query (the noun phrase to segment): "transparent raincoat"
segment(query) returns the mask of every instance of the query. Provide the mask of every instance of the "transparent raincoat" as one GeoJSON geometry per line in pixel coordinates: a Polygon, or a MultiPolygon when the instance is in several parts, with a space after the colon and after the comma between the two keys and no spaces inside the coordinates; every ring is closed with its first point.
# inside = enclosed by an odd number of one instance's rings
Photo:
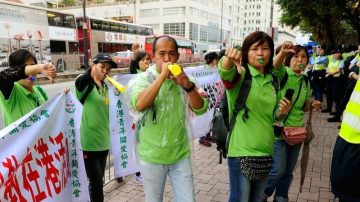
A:
{"type": "Polygon", "coordinates": [[[197,110],[191,109],[186,93],[175,81],[168,79],[164,81],[153,104],[141,113],[135,109],[137,95],[151,85],[155,80],[159,74],[156,70],[155,63],[144,72],[137,75],[129,81],[126,96],[127,103],[134,123],[137,123],[137,132],[139,144],[138,147],[138,152],[142,160],[150,163],[167,164],[171,164],[175,163],[179,160],[190,157],[192,145],[193,133],[189,118],[194,114],[202,114],[206,112],[208,105],[207,99],[204,99],[204,104],[202,108],[197,110]]]}

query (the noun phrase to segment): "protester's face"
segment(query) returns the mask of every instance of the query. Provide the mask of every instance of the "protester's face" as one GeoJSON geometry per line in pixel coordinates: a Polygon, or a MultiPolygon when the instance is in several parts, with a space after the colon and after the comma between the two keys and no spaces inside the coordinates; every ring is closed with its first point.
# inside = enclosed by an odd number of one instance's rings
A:
{"type": "Polygon", "coordinates": [[[167,62],[176,63],[179,57],[179,55],[172,40],[170,40],[166,38],[161,38],[157,41],[154,57],[154,59],[153,59],[156,64],[158,69],[161,69],[162,64],[165,62],[167,62]]]}
{"type": "Polygon", "coordinates": [[[317,54],[320,55],[324,55],[324,49],[323,48],[319,48],[318,46],[317,50],[317,54]]]}
{"type": "MultiPolygon", "coordinates": [[[[27,77],[29,78],[19,80],[18,82],[23,86],[26,88],[26,87],[31,88],[35,83],[36,75],[32,76],[27,77]]],[[[26,65],[35,65],[36,63],[32,57],[30,57],[26,59],[24,63],[26,65]]]]}
{"type": "Polygon", "coordinates": [[[139,62],[139,66],[141,71],[145,71],[149,66],[151,62],[149,55],[146,55],[146,56],[142,58],[139,62]]]}
{"type": "Polygon", "coordinates": [[[95,72],[96,77],[101,81],[103,81],[110,72],[111,70],[111,64],[107,62],[100,62],[96,64],[94,64],[95,72]]]}
{"type": "Polygon", "coordinates": [[[341,53],[334,53],[333,56],[334,59],[339,60],[341,56],[341,53]]]}
{"type": "Polygon", "coordinates": [[[218,63],[218,60],[216,59],[214,59],[212,63],[211,62],[212,66],[216,67],[218,63]]]}
{"type": "Polygon", "coordinates": [[[290,67],[294,72],[299,73],[306,67],[308,59],[306,54],[305,50],[301,49],[300,51],[293,55],[293,56],[290,61],[290,67]]]}
{"type": "Polygon", "coordinates": [[[248,62],[249,64],[257,69],[259,69],[266,66],[269,63],[271,52],[269,45],[267,41],[266,40],[263,44],[259,44],[259,42],[257,42],[250,46],[248,53],[248,62]],[[263,64],[261,64],[259,60],[263,60],[263,64]]]}

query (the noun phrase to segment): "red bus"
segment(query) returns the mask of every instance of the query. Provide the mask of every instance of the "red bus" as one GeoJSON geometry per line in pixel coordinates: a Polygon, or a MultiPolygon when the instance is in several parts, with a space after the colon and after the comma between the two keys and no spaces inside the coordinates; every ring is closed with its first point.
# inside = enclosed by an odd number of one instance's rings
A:
{"type": "MultiPolygon", "coordinates": [[[[188,63],[197,62],[197,58],[194,58],[194,43],[190,40],[186,38],[179,36],[171,35],[167,35],[175,39],[178,45],[178,51],[180,55],[178,62],[179,63],[188,63]]],[[[162,35],[154,35],[150,36],[146,36],[145,45],[145,51],[149,53],[151,57],[152,58],[153,58],[152,47],[153,47],[153,43],[156,37],[160,36],[162,35]]]]}
{"type": "MultiPolygon", "coordinates": [[[[88,31],[87,34],[87,44],[88,48],[89,58],[90,59],[94,56],[100,53],[105,53],[113,55],[116,59],[114,60],[118,63],[118,67],[128,67],[130,62],[129,57],[123,60],[118,58],[118,55],[123,55],[119,53],[129,52],[133,43],[139,43],[143,47],[145,43],[145,36],[153,34],[153,30],[151,27],[129,23],[105,19],[95,18],[87,18],[86,23],[88,31]]],[[[76,21],[77,22],[78,32],[79,45],[80,59],[82,66],[84,66],[84,53],[83,46],[84,48],[83,29],[83,17],[79,17],[76,21]]],[[[131,54],[124,54],[129,55],[131,54]]]]}

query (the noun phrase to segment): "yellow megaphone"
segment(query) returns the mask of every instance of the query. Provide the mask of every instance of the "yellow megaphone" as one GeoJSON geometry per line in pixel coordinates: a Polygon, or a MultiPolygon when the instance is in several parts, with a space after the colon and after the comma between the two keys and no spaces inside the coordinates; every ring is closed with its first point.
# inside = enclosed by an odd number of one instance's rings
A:
{"type": "Polygon", "coordinates": [[[118,82],[114,80],[114,79],[109,76],[106,76],[106,79],[117,89],[120,93],[124,93],[126,91],[126,87],[118,82]]]}
{"type": "Polygon", "coordinates": [[[168,68],[172,74],[172,75],[176,77],[177,76],[181,74],[182,70],[180,66],[181,65],[179,65],[175,63],[173,64],[168,65],[168,68]]]}

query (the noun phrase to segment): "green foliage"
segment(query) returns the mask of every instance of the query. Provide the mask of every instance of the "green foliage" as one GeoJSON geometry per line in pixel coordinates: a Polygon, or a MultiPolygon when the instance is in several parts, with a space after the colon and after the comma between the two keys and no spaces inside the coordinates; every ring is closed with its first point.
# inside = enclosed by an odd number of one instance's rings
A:
{"type": "Polygon", "coordinates": [[[360,42],[360,18],[358,17],[360,14],[360,5],[359,0],[277,0],[277,4],[279,4],[283,12],[280,21],[281,24],[293,27],[299,26],[302,31],[311,33],[318,43],[326,44],[329,50],[344,43],[344,41],[349,40],[346,34],[350,31],[356,31],[358,36],[357,42],[360,42]]]}
{"type": "Polygon", "coordinates": [[[66,6],[70,6],[75,5],[76,1],[77,0],[62,0],[62,4],[66,6]]]}

